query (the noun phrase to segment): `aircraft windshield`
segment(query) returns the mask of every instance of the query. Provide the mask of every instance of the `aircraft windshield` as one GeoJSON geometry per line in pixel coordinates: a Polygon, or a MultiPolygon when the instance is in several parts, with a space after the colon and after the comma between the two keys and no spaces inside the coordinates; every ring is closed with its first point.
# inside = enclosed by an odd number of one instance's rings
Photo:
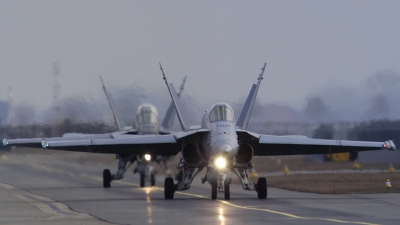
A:
{"type": "Polygon", "coordinates": [[[209,116],[211,122],[220,121],[234,121],[234,114],[232,110],[228,107],[225,105],[218,105],[214,107],[210,113],[209,116]]]}
{"type": "Polygon", "coordinates": [[[141,110],[139,114],[137,114],[136,119],[137,117],[137,121],[139,124],[148,123],[157,123],[157,115],[154,113],[150,111],[145,110],[141,110]]]}

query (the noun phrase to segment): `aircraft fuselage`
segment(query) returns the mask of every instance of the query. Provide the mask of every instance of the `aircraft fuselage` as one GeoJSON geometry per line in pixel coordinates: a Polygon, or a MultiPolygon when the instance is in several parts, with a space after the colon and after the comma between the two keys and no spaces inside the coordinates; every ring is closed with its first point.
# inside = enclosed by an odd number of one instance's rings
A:
{"type": "Polygon", "coordinates": [[[207,127],[209,131],[209,135],[207,135],[207,141],[203,143],[203,148],[208,149],[211,160],[217,157],[222,157],[227,160],[232,160],[237,155],[239,148],[235,125],[235,121],[233,111],[229,105],[225,103],[216,103],[212,108],[203,118],[202,124],[207,127]]]}

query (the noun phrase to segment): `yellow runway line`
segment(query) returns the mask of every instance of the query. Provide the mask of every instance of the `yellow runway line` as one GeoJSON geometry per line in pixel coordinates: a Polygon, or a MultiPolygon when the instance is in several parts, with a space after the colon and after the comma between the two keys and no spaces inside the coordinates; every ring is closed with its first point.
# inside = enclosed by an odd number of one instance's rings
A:
{"type": "MultiPolygon", "coordinates": [[[[378,225],[380,224],[368,223],[369,222],[349,221],[341,220],[329,218],[318,218],[306,217],[298,216],[293,214],[277,211],[254,207],[242,206],[227,201],[221,200],[216,200],[216,201],[231,207],[242,209],[265,212],[279,215],[287,217],[291,219],[317,220],[333,222],[340,223],[349,224],[372,225],[378,225]]],[[[29,165],[35,168],[45,170],[49,172],[63,173],[63,172],[54,170],[42,165],[38,166],[37,164],[35,165],[29,165]]],[[[176,194],[186,195],[187,196],[191,196],[204,199],[208,199],[210,198],[202,195],[193,194],[184,192],[177,191],[176,194]]],[[[102,177],[90,175],[89,174],[81,173],[80,176],[93,179],[98,181],[102,181],[102,177]]],[[[114,181],[118,183],[132,186],[139,187],[138,184],[122,181],[114,181]]],[[[163,188],[157,187],[153,187],[153,189],[163,191],[163,188]]],[[[74,177],[74,174],[64,172],[64,173],[74,177]]],[[[1,158],[8,161],[8,158],[1,158]]],[[[16,163],[13,159],[13,163],[16,163]]]]}

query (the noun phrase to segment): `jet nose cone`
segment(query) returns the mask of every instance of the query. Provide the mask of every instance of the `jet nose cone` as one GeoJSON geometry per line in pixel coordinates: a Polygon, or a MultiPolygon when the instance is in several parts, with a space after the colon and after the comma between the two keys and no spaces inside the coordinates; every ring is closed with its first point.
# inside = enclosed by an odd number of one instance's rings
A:
{"type": "Polygon", "coordinates": [[[221,151],[226,152],[231,152],[232,151],[232,147],[230,145],[226,144],[225,144],[221,146],[220,149],[221,151]]]}

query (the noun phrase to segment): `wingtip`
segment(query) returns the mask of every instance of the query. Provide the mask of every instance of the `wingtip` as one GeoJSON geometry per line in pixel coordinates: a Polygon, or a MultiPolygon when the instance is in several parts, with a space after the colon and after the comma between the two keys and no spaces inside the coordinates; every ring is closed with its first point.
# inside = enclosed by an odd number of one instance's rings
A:
{"type": "Polygon", "coordinates": [[[389,141],[385,141],[383,147],[384,148],[390,150],[394,150],[392,151],[396,150],[396,147],[393,141],[391,140],[387,140],[389,141]]]}
{"type": "Polygon", "coordinates": [[[8,143],[7,139],[4,138],[3,140],[3,144],[4,146],[8,145],[8,143]]]}
{"type": "Polygon", "coordinates": [[[42,139],[41,144],[44,150],[47,146],[48,146],[45,140],[43,140],[42,139]]]}

